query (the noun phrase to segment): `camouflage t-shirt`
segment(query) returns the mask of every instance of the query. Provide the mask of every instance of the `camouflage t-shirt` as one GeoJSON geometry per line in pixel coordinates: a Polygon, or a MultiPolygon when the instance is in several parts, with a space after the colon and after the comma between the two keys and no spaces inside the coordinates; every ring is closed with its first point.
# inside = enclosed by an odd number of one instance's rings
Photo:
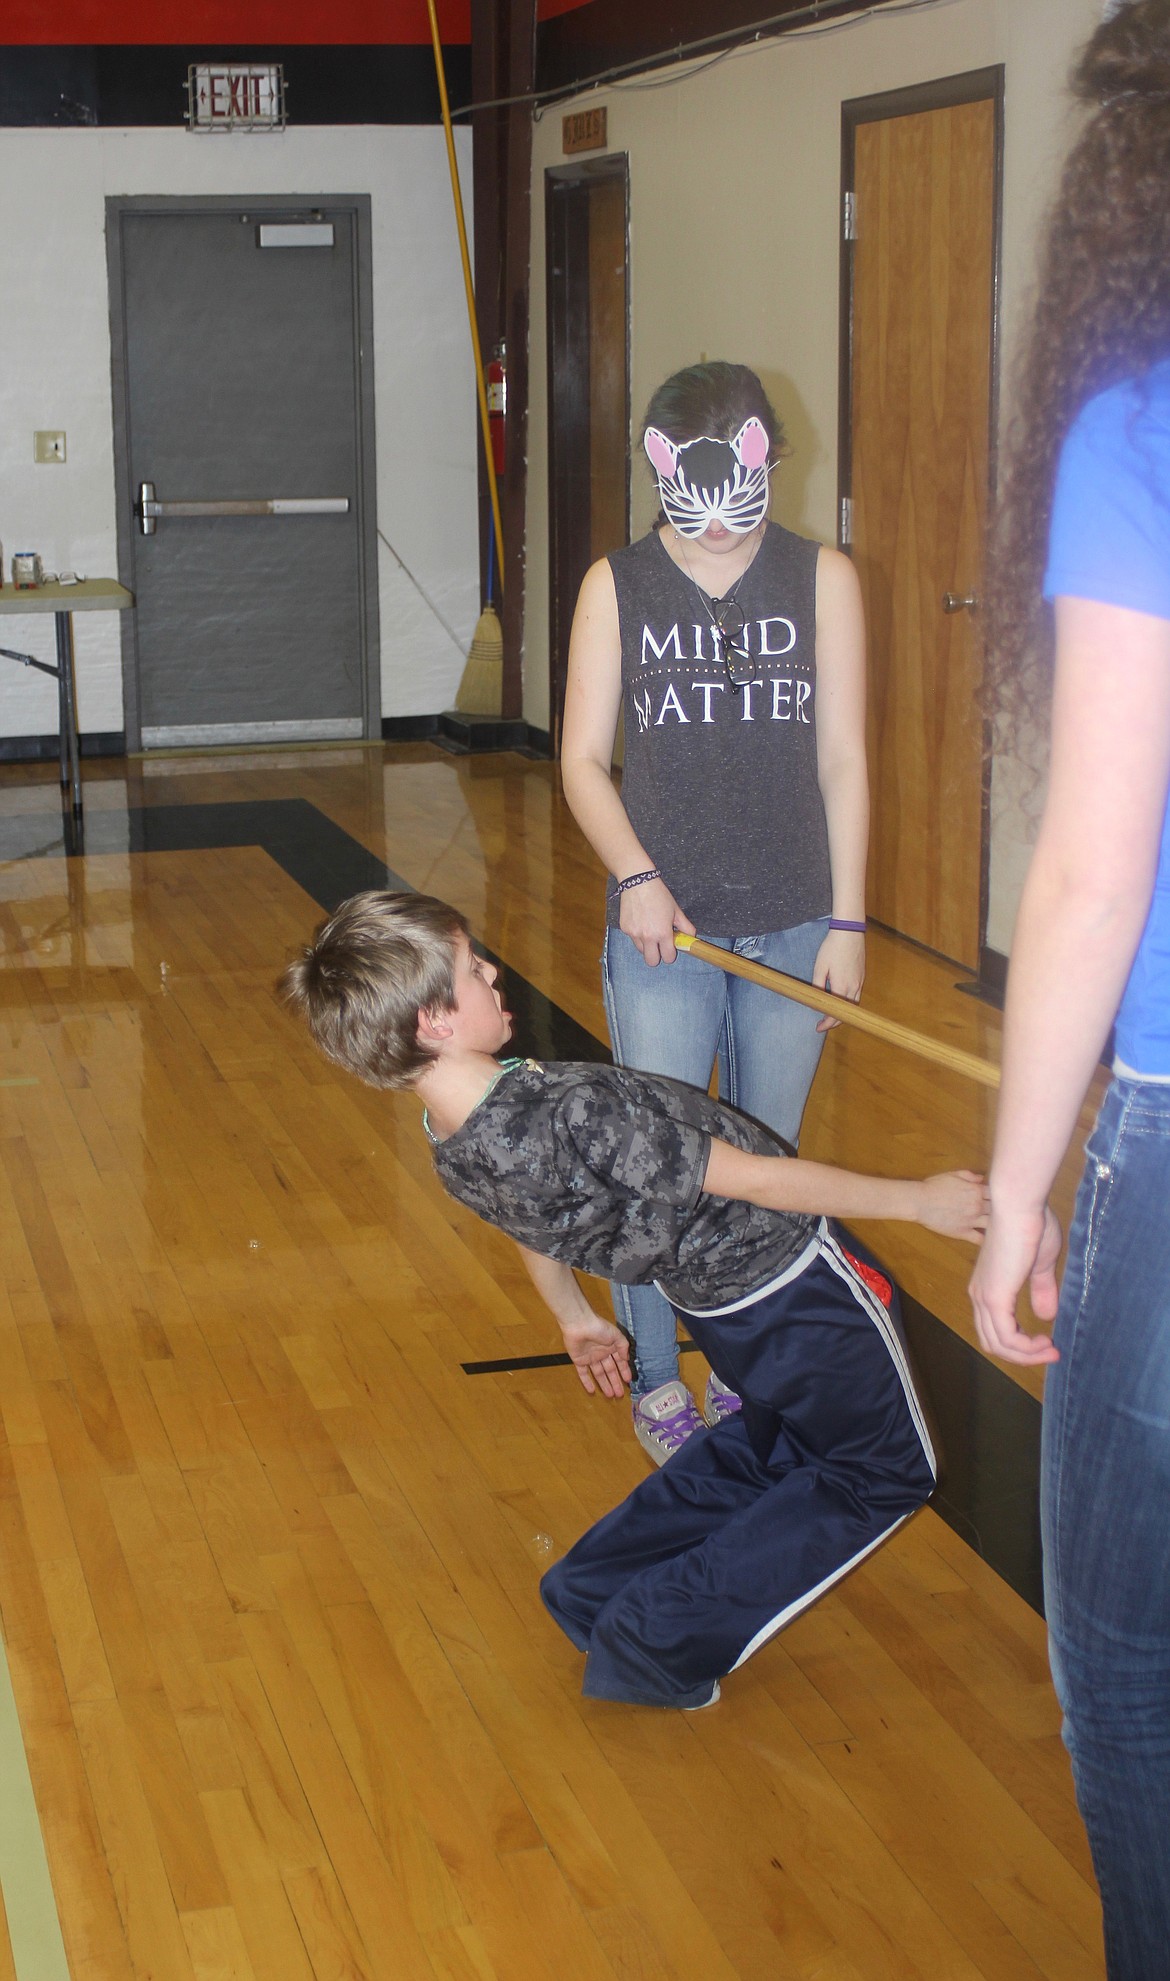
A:
{"type": "Polygon", "coordinates": [[[711,1139],[720,1139],[748,1152],[783,1156],[785,1147],[772,1133],[706,1094],[672,1079],[604,1065],[525,1063],[507,1068],[457,1131],[433,1147],[435,1173],[451,1195],[533,1251],[603,1277],[634,1285],[657,1280],[674,1304],[699,1311],[740,1300],[777,1275],[803,1251],[820,1223],[814,1216],[773,1211],[702,1193],[711,1139]]]}

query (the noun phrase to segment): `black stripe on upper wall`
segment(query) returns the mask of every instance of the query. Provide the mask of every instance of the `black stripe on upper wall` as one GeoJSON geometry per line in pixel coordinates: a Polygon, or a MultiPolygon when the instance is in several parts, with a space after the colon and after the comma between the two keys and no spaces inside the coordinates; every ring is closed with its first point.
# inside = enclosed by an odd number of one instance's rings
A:
{"type": "MultiPolygon", "coordinates": [[[[441,121],[433,55],[429,44],[297,46],[0,46],[0,127],[182,127],[185,108],[188,65],[211,62],[264,62],[284,65],[289,126],[430,124],[441,121]]],[[[452,109],[470,98],[470,48],[456,45],[443,51],[452,109]]]]}
{"type": "MultiPolygon", "coordinates": [[[[749,38],[753,29],[770,35],[785,32],[782,16],[789,13],[797,17],[793,25],[805,25],[811,12],[809,0],[643,0],[631,7],[628,0],[592,0],[540,24],[537,39],[536,88],[542,92],[564,89],[623,64],[671,59],[693,42],[726,37],[728,45],[749,38]]],[[[822,0],[816,18],[827,21],[857,9],[860,0],[822,0]]]]}

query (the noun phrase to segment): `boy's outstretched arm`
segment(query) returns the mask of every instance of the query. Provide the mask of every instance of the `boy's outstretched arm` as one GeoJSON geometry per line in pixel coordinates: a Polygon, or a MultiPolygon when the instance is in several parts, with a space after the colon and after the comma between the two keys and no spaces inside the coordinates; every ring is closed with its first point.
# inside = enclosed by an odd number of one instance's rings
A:
{"type": "Polygon", "coordinates": [[[609,1397],[621,1397],[631,1382],[628,1339],[619,1329],[593,1312],[569,1266],[517,1245],[531,1279],[560,1326],[567,1351],[585,1390],[592,1394],[596,1388],[609,1397]]]}
{"type": "Polygon", "coordinates": [[[987,1226],[988,1201],[984,1178],[968,1170],[948,1172],[920,1180],[878,1178],[798,1158],[760,1156],[743,1152],[716,1138],[711,1145],[703,1189],[706,1194],[749,1202],[774,1210],[820,1214],[834,1217],[914,1221],[943,1234],[978,1242],[987,1226]]]}

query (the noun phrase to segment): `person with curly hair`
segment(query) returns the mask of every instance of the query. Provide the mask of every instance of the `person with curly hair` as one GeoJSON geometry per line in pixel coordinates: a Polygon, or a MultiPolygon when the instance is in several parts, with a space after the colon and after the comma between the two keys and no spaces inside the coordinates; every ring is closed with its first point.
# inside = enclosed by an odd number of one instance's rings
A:
{"type": "Polygon", "coordinates": [[[1049,230],[993,553],[989,656],[994,712],[1017,742],[1051,697],[1049,785],[1013,943],[1005,1019],[1003,1079],[990,1181],[992,1218],[971,1286],[979,1340],[991,1352],[1026,1366],[1046,1365],[1041,1484],[1049,1645],[1067,1745],[1102,1896],[1108,1972],[1113,1981],[1149,1981],[1170,1974],[1170,1261],[1166,1229],[1170,1195],[1170,627],[1170,0],[1126,0],[1113,5],[1077,63],[1072,86],[1091,114],[1067,164],[1049,230]],[[1062,1236],[1046,1201],[1092,1074],[1115,1024],[1113,1077],[1090,1140],[1059,1294],[1056,1269],[1062,1236]],[[1029,1334],[1016,1320],[1017,1293],[1029,1281],[1034,1314],[1053,1330],[1029,1334]]]}

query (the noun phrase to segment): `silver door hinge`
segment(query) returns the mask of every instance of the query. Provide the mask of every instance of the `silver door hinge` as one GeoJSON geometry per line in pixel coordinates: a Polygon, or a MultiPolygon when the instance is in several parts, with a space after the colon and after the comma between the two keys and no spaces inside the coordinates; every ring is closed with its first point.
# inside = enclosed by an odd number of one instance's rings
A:
{"type": "Polygon", "coordinates": [[[853,509],[852,499],[845,495],[841,498],[840,511],[840,540],[842,549],[852,545],[853,509]]]}
{"type": "Polygon", "coordinates": [[[851,242],[857,240],[857,218],[856,195],[855,191],[849,190],[844,193],[843,212],[843,237],[846,242],[851,242]]]}

